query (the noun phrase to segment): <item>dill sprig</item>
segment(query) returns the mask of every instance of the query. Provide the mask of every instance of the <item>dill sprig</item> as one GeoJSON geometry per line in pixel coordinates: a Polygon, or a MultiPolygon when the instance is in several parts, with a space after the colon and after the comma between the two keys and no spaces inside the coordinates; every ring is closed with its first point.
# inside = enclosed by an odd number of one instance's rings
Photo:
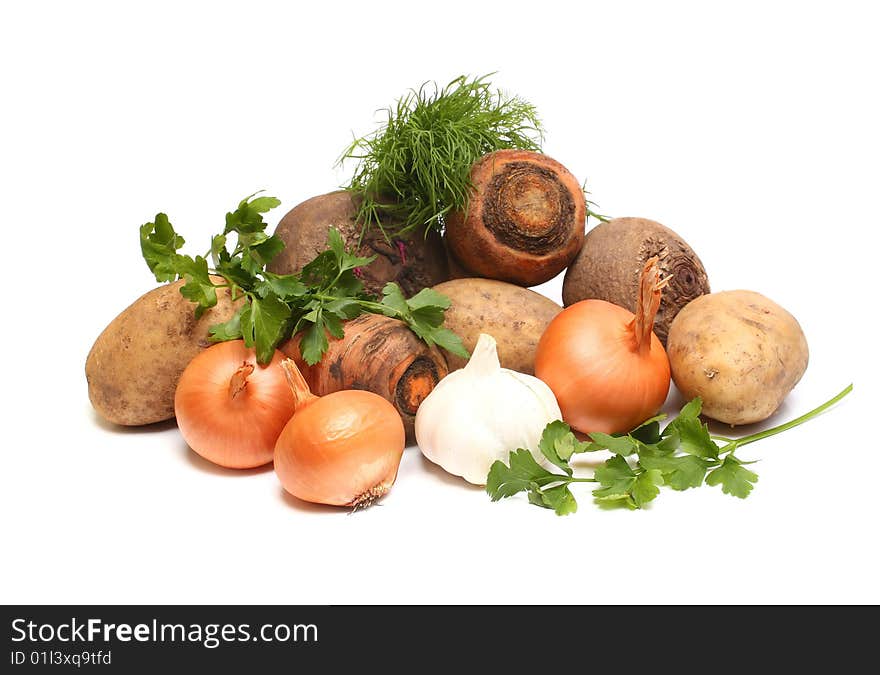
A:
{"type": "Polygon", "coordinates": [[[450,211],[467,208],[471,185],[469,175],[472,164],[486,153],[510,148],[540,151],[544,133],[534,106],[523,100],[491,89],[487,75],[469,80],[462,75],[440,90],[436,83],[425,83],[417,90],[411,90],[387,110],[387,121],[375,132],[354,140],[338,160],[340,165],[348,159],[357,160],[356,170],[346,189],[362,197],[358,215],[365,231],[375,225],[387,236],[403,234],[419,227],[442,229],[444,215],[450,211]],[[384,224],[380,218],[389,216],[384,224]]]}

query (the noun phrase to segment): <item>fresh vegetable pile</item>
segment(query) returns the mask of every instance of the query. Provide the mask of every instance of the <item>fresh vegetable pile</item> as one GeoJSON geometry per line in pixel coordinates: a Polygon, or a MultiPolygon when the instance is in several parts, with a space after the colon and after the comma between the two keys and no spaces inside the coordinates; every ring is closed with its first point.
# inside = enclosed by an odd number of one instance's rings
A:
{"type": "Polygon", "coordinates": [[[140,228],[141,254],[160,286],[144,294],[110,323],[97,339],[85,362],[90,399],[97,413],[115,425],[147,425],[174,417],[187,444],[204,459],[234,470],[272,464],[284,489],[301,500],[361,510],[383,497],[392,487],[407,442],[415,442],[428,459],[469,482],[484,486],[493,501],[525,492],[529,502],[565,516],[578,508],[571,484],[593,483],[596,503],[639,510],[656,498],[664,486],[677,491],[711,485],[734,497],[747,498],[758,478],[738,449],[801,424],[840,401],[853,386],[796,420],[738,438],[713,435],[701,416],[732,425],[756,423],[771,417],[808,368],[808,343],[795,317],[755,291],[710,292],[708,274],[696,253],[678,234],[651,219],[596,217],[600,224],[586,232],[590,210],[581,184],[563,165],[541,153],[542,127],[533,105],[493,90],[487,79],[459,77],[444,88],[425,86],[399,99],[380,128],[350,145],[341,158],[358,163],[346,189],[311,198],[292,209],[269,235],[265,218],[281,201],[258,192],[240,201],[202,256],[181,253],[185,241],[162,212],[140,228]],[[563,307],[527,288],[564,272],[563,307]],[[689,401],[665,427],[659,414],[673,383],[689,401]],[[607,457],[590,475],[576,476],[575,455],[599,452],[607,457]]]}

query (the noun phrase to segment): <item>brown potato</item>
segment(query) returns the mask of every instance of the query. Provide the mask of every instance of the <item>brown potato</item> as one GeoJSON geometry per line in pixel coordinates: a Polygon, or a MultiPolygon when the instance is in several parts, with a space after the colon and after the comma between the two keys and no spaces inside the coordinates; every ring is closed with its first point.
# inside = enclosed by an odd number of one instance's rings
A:
{"type": "MultiPolygon", "coordinates": [[[[480,333],[487,333],[496,338],[500,363],[506,368],[533,375],[535,354],[538,342],[548,323],[563,309],[553,301],[531,290],[506,282],[480,278],[466,278],[452,280],[438,285],[433,288],[451,299],[452,305],[447,311],[444,325],[459,335],[468,350],[472,352],[480,333]]],[[[450,372],[463,367],[468,360],[444,351],[450,372]]]]}
{"type": "Polygon", "coordinates": [[[747,424],[761,421],[773,414],[807,369],[809,355],[806,339],[796,319],[784,309],[759,293],[741,290],[716,293],[699,297],[680,310],[670,328],[667,347],[673,378],[676,386],[687,399],[699,396],[702,400],[702,411],[708,417],[733,425],[747,424]]]}
{"type": "Polygon", "coordinates": [[[228,321],[243,301],[232,302],[228,289],[217,289],[218,303],[197,320],[194,313],[196,305],[183,297],[179,291],[184,282],[178,281],[157,288],[143,295],[111,322],[99,336],[88,355],[85,369],[90,400],[96,411],[105,419],[116,424],[132,426],[148,424],[174,418],[174,391],[183,370],[196,355],[209,345],[208,330],[212,325],[228,321]]]}

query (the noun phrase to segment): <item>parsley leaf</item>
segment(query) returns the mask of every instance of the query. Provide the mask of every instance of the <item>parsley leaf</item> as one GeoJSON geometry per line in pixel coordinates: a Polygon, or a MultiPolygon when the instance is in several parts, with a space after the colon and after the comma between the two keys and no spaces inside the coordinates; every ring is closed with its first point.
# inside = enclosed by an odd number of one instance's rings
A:
{"type": "Polygon", "coordinates": [[[593,491],[594,497],[599,501],[610,501],[614,502],[621,501],[630,508],[638,508],[632,497],[632,490],[636,480],[636,474],[622,456],[617,455],[605,461],[604,465],[596,469],[595,476],[602,487],[593,491]]]}
{"type": "Polygon", "coordinates": [[[637,476],[631,492],[632,499],[638,508],[642,508],[646,504],[656,498],[660,492],[660,486],[664,485],[663,474],[658,470],[652,469],[640,472],[637,476]]]}
{"type": "Polygon", "coordinates": [[[444,327],[436,327],[430,331],[430,339],[432,343],[445,350],[451,353],[468,359],[470,355],[457,334],[448,328],[444,327]]]}
{"type": "Polygon", "coordinates": [[[361,314],[363,310],[359,302],[355,299],[342,297],[331,301],[324,306],[324,311],[334,315],[342,320],[346,320],[355,318],[361,314]]]}
{"type": "Polygon", "coordinates": [[[433,309],[435,308],[443,310],[448,309],[451,305],[451,301],[448,297],[443,295],[431,288],[424,288],[406,302],[410,309],[415,312],[420,310],[429,308],[433,309]]]}
{"type": "Polygon", "coordinates": [[[244,307],[242,307],[227,322],[213,325],[209,330],[209,339],[213,342],[219,342],[243,338],[241,323],[241,318],[244,307]]]}
{"type": "Polygon", "coordinates": [[[539,444],[539,448],[544,456],[552,463],[563,470],[571,477],[572,471],[568,463],[572,455],[583,451],[587,443],[579,442],[571,431],[570,426],[561,420],[557,420],[548,424],[544,430],[539,444]]]}
{"type": "Polygon", "coordinates": [[[544,430],[539,444],[539,448],[544,456],[553,464],[561,469],[571,477],[572,471],[568,464],[568,460],[571,456],[564,441],[565,437],[570,433],[570,427],[565,423],[560,420],[556,420],[547,425],[544,430]],[[563,458],[562,454],[568,453],[568,456],[563,458]]]}
{"type": "Polygon", "coordinates": [[[698,418],[680,418],[673,423],[676,425],[675,430],[678,434],[681,451],[695,456],[714,459],[718,457],[718,447],[711,439],[707,425],[701,423],[698,418]]]}
{"type": "Polygon", "coordinates": [[[382,304],[385,308],[384,313],[388,316],[395,317],[408,314],[409,309],[402,291],[398,284],[389,281],[383,288],[383,293],[382,304]]]}
{"type": "Polygon", "coordinates": [[[235,211],[226,214],[226,226],[223,234],[228,234],[232,232],[243,234],[262,232],[266,226],[262,214],[280,205],[281,201],[273,197],[261,197],[254,199],[255,195],[260,193],[254,193],[241,201],[235,211]]]}
{"type": "Polygon", "coordinates": [[[319,361],[329,345],[322,316],[318,313],[315,320],[312,325],[305,330],[301,339],[299,347],[302,357],[309,365],[313,365],[319,361]]]}
{"type": "Polygon", "coordinates": [[[222,235],[215,235],[212,239],[210,255],[211,253],[212,262],[215,268],[220,264],[221,260],[229,260],[230,256],[226,247],[226,243],[227,239],[226,235],[220,234],[222,235]]]}
{"type": "Polygon", "coordinates": [[[325,309],[322,314],[322,316],[326,330],[333,337],[339,339],[344,338],[344,330],[342,321],[338,316],[333,313],[328,311],[325,309]]]}
{"type": "Polygon", "coordinates": [[[157,281],[162,282],[175,281],[178,277],[176,263],[176,251],[185,243],[185,239],[176,233],[166,214],[157,213],[153,222],[145,223],[140,229],[140,240],[142,254],[150,270],[154,275],[157,281]]]}
{"type": "Polygon", "coordinates": [[[290,308],[273,293],[269,292],[264,298],[251,297],[250,310],[245,317],[241,317],[243,334],[246,338],[246,343],[250,341],[254,345],[258,361],[262,363],[268,363],[272,358],[276,347],[284,334],[285,325],[290,316],[290,308]]]}
{"type": "Polygon", "coordinates": [[[209,276],[207,262],[201,255],[194,258],[178,255],[176,259],[178,266],[178,275],[185,279],[186,283],[180,290],[181,295],[197,304],[196,313],[197,319],[205,309],[215,306],[217,302],[216,290],[209,276]]]}
{"type": "Polygon", "coordinates": [[[469,354],[456,334],[442,326],[445,310],[451,305],[450,300],[432,289],[424,289],[408,300],[404,296],[399,286],[392,281],[383,288],[383,297],[380,310],[387,316],[397,318],[405,322],[413,332],[429,345],[437,345],[456,355],[467,358],[469,354]]]}
{"type": "Polygon", "coordinates": [[[622,456],[617,455],[608,460],[602,467],[597,468],[595,475],[602,487],[592,492],[598,502],[609,502],[621,504],[631,509],[639,509],[659,495],[659,487],[664,484],[663,475],[658,469],[632,469],[622,456]]]}
{"type": "Polygon", "coordinates": [[[549,482],[558,477],[545,469],[538,464],[528,449],[517,449],[510,453],[508,466],[498,459],[491,465],[487,480],[486,489],[493,501],[508,497],[523,491],[528,491],[539,487],[538,481],[549,482]]]}
{"type": "Polygon", "coordinates": [[[255,289],[260,296],[264,297],[270,292],[283,299],[290,300],[301,297],[306,294],[308,289],[296,275],[281,275],[272,273],[267,271],[263,273],[263,280],[256,284],[255,289]]]}
{"type": "Polygon", "coordinates": [[[577,512],[577,503],[568,485],[564,484],[538,491],[531,491],[529,494],[529,499],[531,503],[551,509],[555,511],[557,515],[568,515],[577,512]],[[539,498],[541,503],[538,503],[535,497],[539,498]]]}
{"type": "Polygon", "coordinates": [[[724,493],[743,499],[749,495],[758,479],[757,474],[744,468],[743,463],[731,454],[725,457],[721,466],[710,472],[706,478],[706,483],[711,486],[716,486],[720,484],[724,493]]]}
{"type": "Polygon", "coordinates": [[[660,426],[660,422],[666,418],[666,414],[661,414],[647,420],[630,432],[629,436],[646,444],[653,444],[658,443],[661,439],[660,426]]]}
{"type": "Polygon", "coordinates": [[[215,267],[217,274],[225,279],[231,284],[246,291],[250,291],[258,287],[259,281],[255,275],[243,268],[241,256],[236,258],[222,259],[219,264],[215,267]]]}
{"type": "Polygon", "coordinates": [[[623,436],[619,437],[597,432],[592,432],[590,437],[595,445],[596,449],[606,449],[620,456],[628,456],[638,452],[640,446],[637,440],[629,436],[623,436]]]}
{"type": "Polygon", "coordinates": [[[256,269],[255,273],[260,273],[264,267],[268,265],[284,248],[284,242],[278,237],[274,235],[248,247],[248,256],[256,265],[256,269]]]}
{"type": "Polygon", "coordinates": [[[718,446],[712,441],[706,424],[701,423],[699,417],[701,410],[701,402],[700,398],[695,398],[684,406],[678,416],[664,429],[663,436],[677,434],[679,444],[683,452],[700,457],[718,459],[718,446]]]}
{"type": "Polygon", "coordinates": [[[665,484],[676,490],[684,490],[701,486],[707,470],[710,466],[710,462],[702,458],[692,455],[686,455],[677,457],[642,455],[639,461],[640,465],[646,469],[653,470],[659,470],[663,475],[665,484]]]}
{"type": "Polygon", "coordinates": [[[509,456],[509,466],[500,460],[493,463],[487,476],[486,490],[493,502],[520,492],[528,492],[529,503],[554,510],[559,515],[567,515],[577,511],[577,502],[569,487],[572,482],[593,482],[593,479],[574,478],[568,460],[578,447],[578,441],[564,422],[558,420],[548,424],[543,433],[539,445],[542,454],[553,464],[563,470],[566,474],[557,474],[549,471],[537,463],[529,450],[520,448],[511,452],[509,456]]]}
{"type": "Polygon", "coordinates": [[[557,515],[564,516],[577,511],[577,502],[566,484],[557,485],[545,488],[546,485],[553,485],[568,478],[550,472],[536,462],[530,451],[521,448],[510,453],[509,467],[499,460],[493,463],[486,479],[486,489],[493,502],[506,497],[510,497],[520,492],[528,492],[529,502],[538,506],[556,511],[557,515]]]}

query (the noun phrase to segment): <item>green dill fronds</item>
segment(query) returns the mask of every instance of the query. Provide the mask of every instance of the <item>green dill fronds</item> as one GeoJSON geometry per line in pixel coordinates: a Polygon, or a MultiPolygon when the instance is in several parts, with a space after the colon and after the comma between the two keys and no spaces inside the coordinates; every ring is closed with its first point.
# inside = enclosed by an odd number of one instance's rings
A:
{"type": "Polygon", "coordinates": [[[358,216],[364,228],[378,227],[386,236],[403,234],[417,228],[442,228],[443,216],[450,211],[467,208],[471,187],[469,175],[472,164],[487,153],[502,149],[520,149],[540,151],[543,132],[535,107],[523,100],[491,89],[486,76],[469,80],[464,75],[455,79],[441,90],[436,83],[425,83],[417,90],[411,90],[387,110],[387,121],[376,131],[352,142],[339,159],[338,166],[349,160],[357,160],[355,172],[346,189],[363,197],[358,216]],[[383,225],[381,216],[390,216],[383,225]]]}

